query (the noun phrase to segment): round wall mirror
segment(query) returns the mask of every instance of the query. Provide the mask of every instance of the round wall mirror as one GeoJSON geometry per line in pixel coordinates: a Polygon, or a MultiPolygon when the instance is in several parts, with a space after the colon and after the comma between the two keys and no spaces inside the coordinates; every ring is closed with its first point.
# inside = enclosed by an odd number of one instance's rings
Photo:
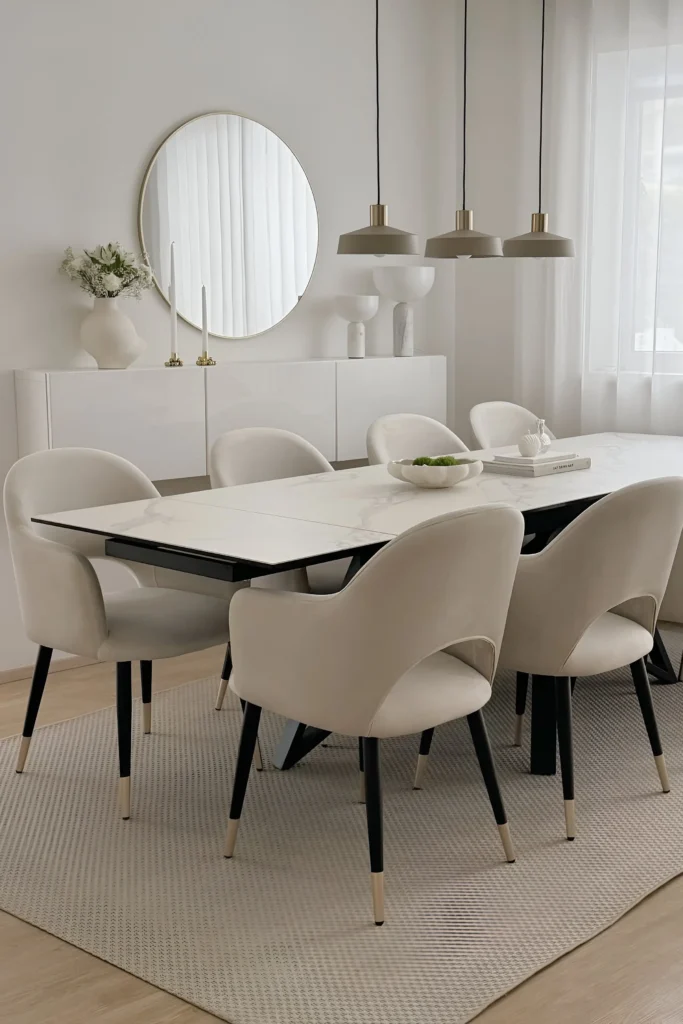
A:
{"type": "Polygon", "coordinates": [[[212,335],[227,338],[242,338],[258,334],[281,322],[300,300],[311,278],[318,247],[318,218],[311,187],[298,160],[277,135],[256,121],[231,113],[209,113],[187,122],[171,134],[157,150],[145,175],[140,198],[139,223],[142,248],[147,253],[158,289],[169,300],[171,247],[174,242],[177,310],[182,319],[199,328],[202,322],[202,285],[206,286],[208,329],[212,335]]]}

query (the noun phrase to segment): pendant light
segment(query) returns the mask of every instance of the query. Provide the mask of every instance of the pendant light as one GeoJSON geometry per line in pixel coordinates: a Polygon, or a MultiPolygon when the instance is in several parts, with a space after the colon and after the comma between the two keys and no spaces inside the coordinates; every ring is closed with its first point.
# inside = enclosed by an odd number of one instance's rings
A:
{"type": "Polygon", "coordinates": [[[550,233],[548,229],[548,214],[542,212],[542,172],[543,138],[544,84],[544,63],[546,8],[546,0],[542,0],[541,43],[539,142],[538,173],[538,212],[532,213],[531,231],[527,233],[505,240],[503,246],[503,255],[507,257],[529,257],[533,258],[562,257],[573,257],[575,254],[573,240],[550,233]]]}
{"type": "Polygon", "coordinates": [[[456,211],[456,230],[427,239],[425,256],[436,258],[476,258],[499,257],[503,254],[500,238],[473,230],[473,211],[466,208],[466,132],[467,92],[467,46],[468,0],[464,0],[463,47],[463,128],[462,151],[462,208],[456,211]]]}
{"type": "Polygon", "coordinates": [[[342,254],[409,255],[418,254],[418,237],[413,234],[388,225],[388,206],[381,203],[380,164],[380,116],[379,93],[379,0],[375,0],[375,74],[376,96],[376,153],[377,175],[377,203],[370,206],[370,225],[366,227],[340,235],[337,253],[342,254]]]}

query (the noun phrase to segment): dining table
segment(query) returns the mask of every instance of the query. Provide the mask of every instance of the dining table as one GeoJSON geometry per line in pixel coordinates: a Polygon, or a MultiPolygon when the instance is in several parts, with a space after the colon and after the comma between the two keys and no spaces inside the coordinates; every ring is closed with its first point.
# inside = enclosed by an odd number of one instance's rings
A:
{"type": "MultiPolygon", "coordinates": [[[[486,471],[451,488],[420,488],[390,476],[385,465],[375,465],[72,510],[40,513],[31,518],[38,524],[103,536],[106,556],[230,582],[239,582],[344,558],[351,558],[346,580],[389,541],[419,523],[450,512],[502,502],[520,510],[525,518],[525,554],[539,550],[549,539],[601,497],[630,484],[666,476],[683,476],[683,437],[611,432],[556,439],[550,450],[590,457],[591,468],[536,477],[486,471]]],[[[535,775],[556,773],[556,714],[554,689],[532,679],[530,769],[535,775]]],[[[280,769],[289,769],[329,734],[305,723],[288,722],[272,761],[280,769]]],[[[655,682],[676,683],[677,679],[658,633],[648,667],[655,682]]],[[[508,447],[455,454],[461,457],[491,459],[495,453],[512,454],[514,450],[508,447]]]]}

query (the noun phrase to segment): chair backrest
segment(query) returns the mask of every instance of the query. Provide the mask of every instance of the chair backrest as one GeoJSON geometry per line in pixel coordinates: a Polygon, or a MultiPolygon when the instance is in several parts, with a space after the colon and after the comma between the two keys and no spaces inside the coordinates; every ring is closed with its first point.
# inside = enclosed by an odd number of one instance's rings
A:
{"type": "Polygon", "coordinates": [[[367,446],[368,460],[371,465],[382,464],[397,460],[415,458],[422,456],[438,456],[468,451],[467,447],[458,436],[447,427],[438,421],[429,417],[410,413],[402,413],[382,416],[369,427],[367,435],[367,446]]]}
{"type": "Polygon", "coordinates": [[[158,496],[158,491],[145,475],[128,461],[110,453],[93,449],[63,448],[34,453],[19,460],[9,471],[4,484],[4,509],[24,625],[30,639],[37,643],[76,653],[97,650],[105,632],[104,609],[100,585],[88,558],[104,556],[104,539],[94,535],[31,523],[33,515],[116,503],[158,496]]]}
{"type": "MultiPolygon", "coordinates": [[[[470,412],[470,423],[476,440],[480,448],[490,448],[516,444],[524,434],[535,431],[538,418],[533,412],[516,404],[504,401],[493,401],[475,405],[470,412]]],[[[551,439],[555,439],[553,434],[546,425],[546,431],[551,439]]]]}
{"type": "Polygon", "coordinates": [[[283,429],[252,427],[232,430],[218,437],[212,448],[210,458],[210,473],[212,488],[223,487],[333,471],[333,467],[317,448],[295,433],[283,429]]]}
{"type": "MultiPolygon", "coordinates": [[[[274,595],[273,619],[261,623],[253,595],[243,602],[244,615],[232,614],[239,695],[285,715],[351,735],[372,735],[372,720],[391,690],[407,671],[435,652],[457,645],[460,656],[492,681],[523,536],[523,517],[518,511],[503,505],[490,505],[445,515],[407,530],[375,555],[340,593],[327,597],[274,595]],[[272,644],[280,644],[285,678],[274,678],[264,659],[272,658],[272,644]],[[291,604],[291,621],[278,612],[278,607],[291,604]],[[269,644],[258,642],[264,626],[268,629],[269,644]],[[250,657],[239,657],[248,648],[250,657]]],[[[413,698],[418,706],[422,698],[417,687],[413,698]]]]}
{"type": "MultiPolygon", "coordinates": [[[[683,527],[683,478],[677,477],[641,482],[613,492],[593,505],[565,529],[540,553],[522,557],[513,593],[505,638],[504,659],[506,665],[515,665],[518,660],[516,644],[527,645],[533,637],[534,658],[541,665],[555,665],[554,673],[538,669],[545,674],[562,674],[561,668],[587,629],[607,611],[616,611],[653,632],[683,527]]],[[[529,662],[527,650],[520,664],[529,662]]]]}

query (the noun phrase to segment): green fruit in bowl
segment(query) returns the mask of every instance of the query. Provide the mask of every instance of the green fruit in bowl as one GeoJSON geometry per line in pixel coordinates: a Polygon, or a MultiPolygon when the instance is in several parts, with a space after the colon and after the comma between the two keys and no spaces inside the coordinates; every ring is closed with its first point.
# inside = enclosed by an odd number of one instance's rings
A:
{"type": "Polygon", "coordinates": [[[424,456],[426,457],[419,457],[413,460],[412,465],[419,466],[452,466],[466,464],[469,460],[456,459],[452,456],[444,456],[433,458],[424,456]]]}

